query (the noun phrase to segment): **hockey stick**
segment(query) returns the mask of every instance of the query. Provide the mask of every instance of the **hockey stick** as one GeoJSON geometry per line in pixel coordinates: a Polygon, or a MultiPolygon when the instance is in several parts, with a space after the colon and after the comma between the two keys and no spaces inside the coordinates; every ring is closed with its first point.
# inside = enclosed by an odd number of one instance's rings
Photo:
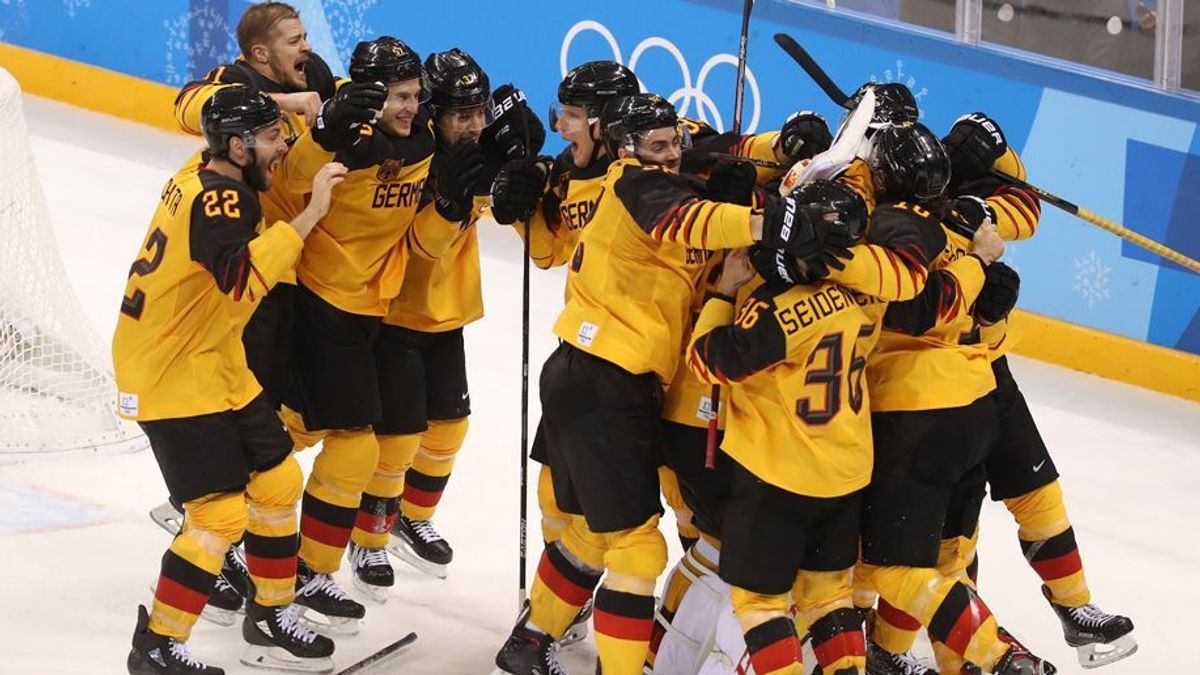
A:
{"type": "Polygon", "coordinates": [[[1043,189],[993,168],[989,171],[991,175],[1011,185],[1032,192],[1039,198],[1064,211],[1126,240],[1165,259],[1200,274],[1200,262],[1162,244],[1129,229],[1120,224],[1066,200],[1043,189]]]}
{"type": "Polygon", "coordinates": [[[798,64],[834,103],[843,108],[850,109],[850,98],[827,74],[795,39],[784,33],[776,33],[774,37],[775,42],[798,64]]]}
{"type": "MultiPolygon", "coordinates": [[[[519,549],[518,612],[522,611],[526,601],[527,541],[528,452],[529,448],[528,429],[529,403],[530,302],[531,262],[531,232],[527,231],[523,241],[522,317],[521,374],[521,423],[519,509],[519,549]]],[[[527,117],[523,117],[524,137],[524,147],[526,158],[531,154],[531,136],[527,117]]]]}
{"type": "MultiPolygon", "coordinates": [[[[746,65],[747,61],[748,35],[750,17],[753,7],[753,0],[744,0],[738,52],[738,57],[735,93],[734,113],[732,125],[732,130],[736,135],[741,132],[746,65]]],[[[715,383],[710,390],[711,410],[712,417],[708,422],[705,455],[705,467],[710,470],[715,469],[720,398],[720,387],[715,383]]]]}
{"type": "Polygon", "coordinates": [[[748,163],[758,167],[774,170],[787,170],[789,166],[775,161],[742,156],[729,153],[711,152],[707,154],[712,159],[736,162],[748,163]]]}
{"type": "Polygon", "coordinates": [[[410,645],[417,640],[416,632],[410,632],[405,636],[346,668],[339,671],[334,675],[352,675],[356,673],[361,673],[381,664],[405,647],[410,645]]]}

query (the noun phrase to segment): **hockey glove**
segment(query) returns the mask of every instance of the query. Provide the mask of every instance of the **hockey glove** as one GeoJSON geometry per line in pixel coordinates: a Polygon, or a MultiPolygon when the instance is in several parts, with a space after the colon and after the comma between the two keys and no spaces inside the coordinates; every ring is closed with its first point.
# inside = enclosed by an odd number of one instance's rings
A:
{"type": "Polygon", "coordinates": [[[853,240],[848,227],[838,220],[838,213],[827,208],[800,203],[792,196],[769,200],[764,210],[763,218],[762,245],[772,248],[783,249],[800,259],[809,259],[823,252],[835,258],[849,257],[848,249],[853,240]]]}
{"type": "Polygon", "coordinates": [[[540,152],[547,134],[540,119],[529,107],[523,93],[511,84],[505,84],[494,90],[488,104],[492,121],[483,131],[480,144],[489,161],[502,163],[507,160],[532,157],[540,152]]]}
{"type": "Polygon", "coordinates": [[[516,159],[505,164],[500,170],[491,187],[492,214],[497,222],[502,225],[510,225],[518,220],[528,220],[536,210],[539,201],[545,193],[551,158],[544,156],[532,159],[516,159]]]}
{"type": "Polygon", "coordinates": [[[958,119],[942,143],[951,161],[952,189],[964,183],[986,177],[994,163],[1007,152],[1008,147],[1004,134],[996,122],[982,113],[966,114],[958,119]]]}
{"type": "Polygon", "coordinates": [[[325,102],[312,128],[313,139],[327,151],[335,152],[357,139],[360,125],[373,121],[381,112],[387,99],[387,87],[377,82],[348,82],[340,87],[332,98],[325,102]]]}
{"type": "Polygon", "coordinates": [[[782,250],[766,247],[760,244],[756,244],[749,249],[750,262],[760,277],[770,283],[779,283],[790,285],[801,283],[804,278],[801,273],[794,257],[782,250]]]}
{"type": "Polygon", "coordinates": [[[994,324],[1006,318],[1015,306],[1019,295],[1020,279],[1017,272],[1003,262],[997,261],[985,267],[985,282],[975,302],[975,317],[984,325],[994,324]]]}
{"type": "Polygon", "coordinates": [[[982,198],[968,195],[953,198],[951,202],[952,212],[949,218],[944,221],[951,229],[968,238],[972,238],[980,226],[985,222],[995,223],[997,219],[995,209],[982,198]]]}
{"type": "Polygon", "coordinates": [[[753,205],[753,193],[756,186],[757,174],[754,168],[751,164],[743,162],[723,162],[716,165],[707,180],[703,196],[706,200],[749,206],[753,205]]]}
{"type": "Polygon", "coordinates": [[[776,148],[792,162],[809,159],[831,147],[833,139],[827,123],[821,116],[812,111],[805,110],[790,115],[783,126],[776,140],[776,148]]]}
{"type": "Polygon", "coordinates": [[[446,219],[453,222],[464,220],[470,213],[473,202],[472,188],[483,169],[483,157],[478,144],[472,140],[464,139],[448,149],[440,149],[435,153],[430,165],[429,178],[433,192],[435,204],[439,214],[446,219]]]}

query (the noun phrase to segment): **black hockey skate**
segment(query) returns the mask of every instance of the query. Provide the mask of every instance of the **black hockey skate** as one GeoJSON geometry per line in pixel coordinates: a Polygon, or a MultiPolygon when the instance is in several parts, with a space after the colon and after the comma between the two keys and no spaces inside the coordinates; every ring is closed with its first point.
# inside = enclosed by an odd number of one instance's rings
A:
{"type": "Polygon", "coordinates": [[[294,604],[276,607],[265,607],[254,602],[252,597],[247,599],[246,612],[242,627],[243,638],[248,644],[240,660],[247,666],[295,672],[327,673],[333,671],[333,663],[330,657],[334,650],[333,640],[305,627],[300,621],[300,607],[294,604]]]}
{"type": "Polygon", "coordinates": [[[423,572],[439,578],[446,578],[448,565],[453,557],[453,551],[449,544],[433,527],[430,520],[411,520],[400,514],[391,528],[391,538],[386,548],[389,552],[423,572]]]}
{"type": "Polygon", "coordinates": [[[350,542],[347,555],[353,574],[354,586],[376,602],[385,604],[395,581],[394,571],[388,559],[387,550],[380,548],[364,548],[350,542]]]}
{"type": "Polygon", "coordinates": [[[326,635],[352,635],[358,633],[360,621],[365,615],[365,607],[351,598],[341,589],[330,575],[314,573],[301,558],[298,563],[295,604],[302,606],[302,619],[310,629],[326,635]]]}
{"type": "Polygon", "coordinates": [[[248,571],[240,547],[235,545],[227,550],[222,568],[215,581],[214,588],[200,617],[221,626],[231,626],[236,622],[236,614],[243,609],[243,598],[249,585],[248,571]]]}
{"type": "Polygon", "coordinates": [[[558,642],[559,648],[564,648],[580,642],[587,638],[589,630],[588,626],[593,612],[593,598],[589,597],[571,624],[567,629],[563,636],[558,642]]]}
{"type": "Polygon", "coordinates": [[[568,675],[568,671],[557,661],[557,645],[548,634],[529,629],[523,623],[514,628],[509,637],[496,656],[495,661],[497,667],[493,675],[507,674],[512,675],[568,675]]]}
{"type": "Polygon", "coordinates": [[[1048,588],[1043,585],[1043,593],[1053,608],[1062,625],[1065,641],[1076,649],[1079,662],[1083,668],[1097,668],[1128,657],[1137,651],[1138,645],[1131,634],[1134,628],[1132,620],[1124,616],[1108,614],[1093,604],[1089,603],[1076,608],[1070,608],[1054,603],[1048,588]]]}
{"type": "Polygon", "coordinates": [[[224,675],[225,671],[220,668],[205,665],[192,657],[185,642],[151,632],[148,628],[149,615],[145,607],[139,605],[136,627],[132,639],[132,648],[127,658],[127,667],[129,675],[224,675]]]}
{"type": "Polygon", "coordinates": [[[866,639],[866,675],[938,675],[938,671],[928,666],[910,650],[901,654],[894,654],[881,647],[872,637],[876,616],[873,610],[864,610],[856,608],[863,616],[866,639]]]}
{"type": "Polygon", "coordinates": [[[996,675],[1054,675],[1058,671],[1051,663],[1033,654],[1017,641],[1012,640],[1010,649],[1000,658],[992,672],[996,675]]]}

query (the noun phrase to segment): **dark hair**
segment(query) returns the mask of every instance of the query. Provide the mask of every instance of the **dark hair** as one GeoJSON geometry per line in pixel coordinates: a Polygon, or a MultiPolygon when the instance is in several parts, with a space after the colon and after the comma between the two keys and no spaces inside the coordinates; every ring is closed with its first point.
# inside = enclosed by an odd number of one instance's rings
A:
{"type": "Polygon", "coordinates": [[[299,12],[292,6],[283,2],[264,2],[252,6],[243,14],[238,24],[236,33],[239,47],[243,56],[249,58],[254,45],[263,44],[271,38],[271,32],[279,22],[288,19],[299,19],[299,12]]]}

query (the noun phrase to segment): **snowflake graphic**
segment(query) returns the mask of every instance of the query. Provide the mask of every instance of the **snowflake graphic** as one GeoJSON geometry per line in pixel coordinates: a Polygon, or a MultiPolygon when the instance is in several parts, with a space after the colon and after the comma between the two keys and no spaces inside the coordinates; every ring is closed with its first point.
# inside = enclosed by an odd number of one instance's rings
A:
{"type": "Polygon", "coordinates": [[[167,84],[181,85],[190,80],[190,65],[203,57],[220,62],[232,61],[239,54],[234,29],[221,14],[206,5],[198,9],[184,13],[172,20],[163,21],[167,32],[166,55],[164,67],[167,84]],[[198,30],[190,30],[193,24],[198,30]]]}
{"type": "Polygon", "coordinates": [[[1075,279],[1074,290],[1078,292],[1087,300],[1089,308],[1093,307],[1096,303],[1110,298],[1109,281],[1110,268],[1097,256],[1095,251],[1091,250],[1087,257],[1075,259],[1075,279]]]}
{"type": "Polygon", "coordinates": [[[90,8],[91,4],[91,0],[62,0],[63,4],[67,11],[68,15],[73,19],[80,8],[90,8]]]}
{"type": "MultiPolygon", "coordinates": [[[[917,81],[914,75],[904,72],[904,65],[902,60],[897,59],[894,66],[884,70],[882,77],[872,74],[869,78],[869,82],[886,83],[890,83],[894,82],[903,84],[911,90],[919,106],[927,95],[928,91],[926,87],[917,88],[917,81]]],[[[918,115],[923,118],[925,115],[922,109],[918,115]]]]}
{"type": "Polygon", "coordinates": [[[377,37],[377,33],[364,21],[363,17],[367,11],[377,4],[378,0],[326,0],[324,7],[331,29],[333,40],[337,50],[336,58],[343,64],[348,64],[354,47],[358,41],[377,37]]]}

